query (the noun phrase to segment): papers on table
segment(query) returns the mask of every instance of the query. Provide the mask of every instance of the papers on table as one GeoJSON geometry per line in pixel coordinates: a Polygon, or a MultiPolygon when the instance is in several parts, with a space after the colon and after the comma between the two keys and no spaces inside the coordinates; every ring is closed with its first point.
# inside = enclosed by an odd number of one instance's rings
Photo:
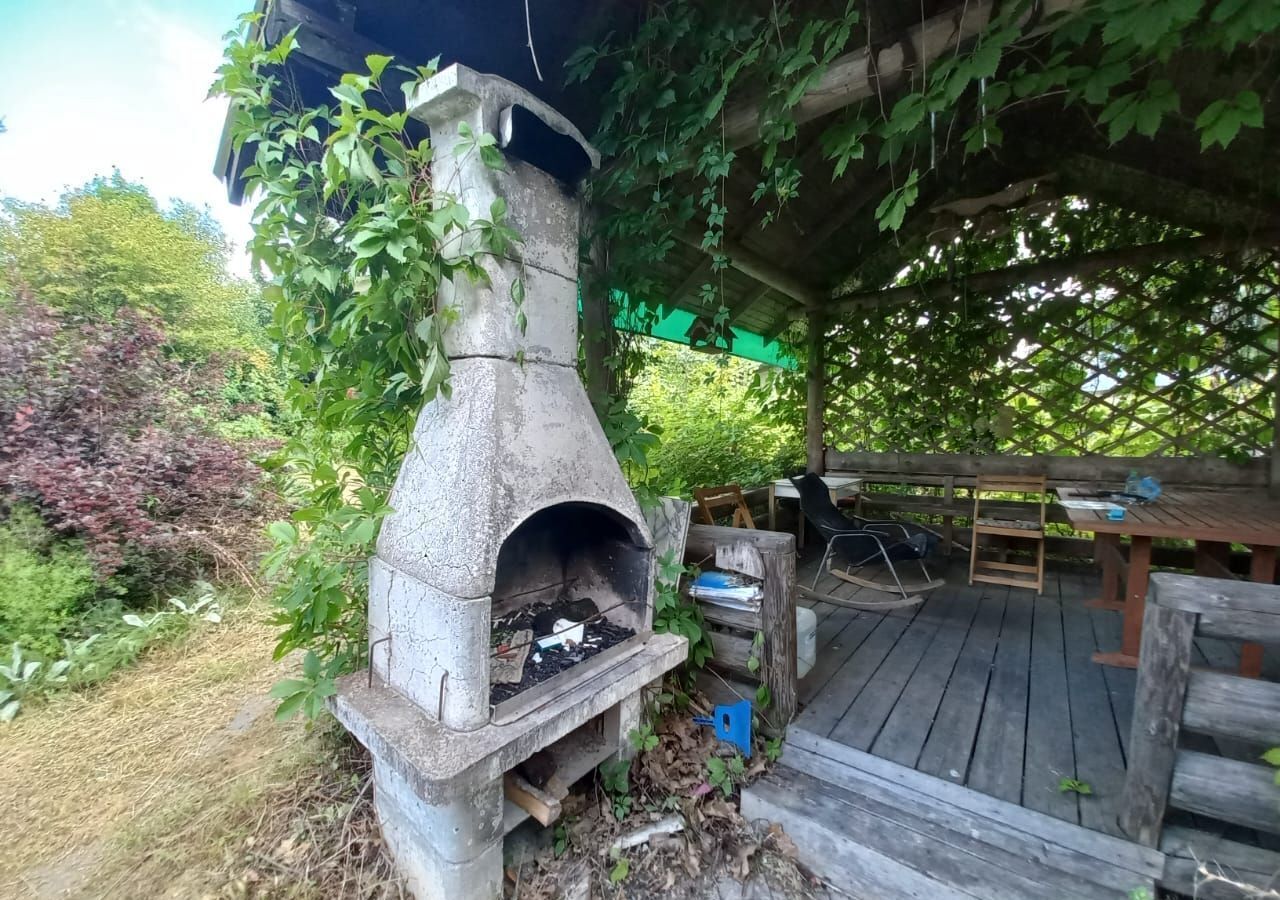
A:
{"type": "Polygon", "coordinates": [[[1069,509],[1106,511],[1117,505],[1111,501],[1097,500],[1086,500],[1068,499],[1058,501],[1059,505],[1069,509]]]}

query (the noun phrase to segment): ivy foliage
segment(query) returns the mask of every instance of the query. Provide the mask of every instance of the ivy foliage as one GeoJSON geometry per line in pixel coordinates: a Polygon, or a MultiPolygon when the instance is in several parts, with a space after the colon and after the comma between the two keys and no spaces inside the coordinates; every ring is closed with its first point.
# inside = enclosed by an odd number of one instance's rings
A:
{"type": "MultiPolygon", "coordinates": [[[[252,13],[226,39],[224,60],[210,94],[230,99],[232,147],[253,146],[253,160],[243,173],[247,195],[254,200],[252,258],[274,276],[267,293],[274,306],[271,332],[287,370],[296,375],[286,399],[307,426],[272,460],[297,508],[291,518],[269,528],[276,547],[267,559],[267,573],[279,579],[281,636],[277,656],[299,647],[310,649],[305,685],[290,684],[288,710],[316,710],[338,672],[358,664],[364,653],[367,566],[415,415],[423,404],[451,389],[442,335],[457,313],[440,301],[440,284],[453,279],[487,280],[482,264],[488,256],[518,254],[519,237],[506,223],[506,210],[496,203],[488,218],[474,218],[447,186],[433,182],[433,146],[413,134],[405,107],[419,84],[435,73],[435,62],[408,70],[377,54],[366,58],[367,72],[346,74],[331,89],[333,103],[300,108],[280,73],[296,43],[292,32],[272,47],[264,44],[252,13]],[[388,97],[392,73],[401,90],[388,97]]],[[[492,135],[464,134],[454,150],[459,156],[476,155],[489,167],[505,166],[492,135]]]]}
{"type": "Polygon", "coordinates": [[[1049,256],[1186,237],[1187,231],[1106,206],[1070,199],[1002,216],[998,235],[983,234],[973,222],[956,239],[920,253],[898,276],[903,284],[954,277],[955,294],[928,307],[904,304],[848,314],[833,325],[828,337],[827,444],[842,450],[965,453],[1009,452],[1063,454],[1098,453],[1125,456],[1200,454],[1245,460],[1270,446],[1273,411],[1269,380],[1273,371],[1280,314],[1280,280],[1273,253],[1257,251],[1230,258],[1212,256],[1125,267],[1060,283],[1028,284],[987,295],[964,291],[964,273],[1007,267],[1030,254],[1049,256]]]}
{"type": "MultiPolygon", "coordinates": [[[[909,86],[891,95],[878,93],[833,118],[820,135],[833,180],[845,176],[852,161],[872,158],[891,173],[891,184],[874,209],[881,231],[898,231],[918,199],[923,182],[949,158],[961,159],[995,151],[1003,144],[1006,114],[1031,104],[1052,104],[1083,111],[1115,143],[1134,133],[1150,138],[1171,123],[1192,119],[1202,147],[1228,146],[1245,130],[1264,126],[1260,93],[1275,70],[1264,38],[1280,27],[1280,7],[1270,0],[1086,0],[1045,18],[1034,0],[1000,2],[976,38],[914,68],[909,86]],[[1176,75],[1192,53],[1204,64],[1243,76],[1203,83],[1194,96],[1183,97],[1176,75]]],[[[611,242],[613,286],[633,297],[662,298],[667,288],[656,270],[681,238],[696,232],[713,260],[713,276],[701,292],[709,314],[724,322],[724,294],[715,275],[728,266],[725,227],[750,210],[729,207],[728,181],[740,159],[726,136],[741,133],[744,98],[759,103],[758,125],[745,139],[759,144],[761,162],[751,203],[768,210],[759,221],[767,228],[779,207],[812,186],[796,160],[796,135],[805,96],[842,54],[868,46],[866,2],[810,9],[796,4],[672,1],[654,5],[634,35],[581,48],[566,63],[569,82],[589,81],[603,93],[603,113],[595,141],[611,163],[595,181],[596,198],[616,211],[600,220],[601,233],[611,242]]]]}

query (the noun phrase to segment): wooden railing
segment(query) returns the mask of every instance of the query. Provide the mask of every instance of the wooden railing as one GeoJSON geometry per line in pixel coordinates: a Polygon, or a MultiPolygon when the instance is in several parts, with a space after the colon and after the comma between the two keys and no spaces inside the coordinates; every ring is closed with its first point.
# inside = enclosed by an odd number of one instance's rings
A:
{"type": "MultiPolygon", "coordinates": [[[[972,537],[966,523],[972,513],[971,491],[979,474],[1046,475],[1050,488],[1067,483],[1110,483],[1118,487],[1132,470],[1155,476],[1168,486],[1192,486],[1236,490],[1255,490],[1268,485],[1269,461],[1258,457],[1241,464],[1218,458],[1179,458],[1028,455],[1012,456],[990,455],[840,452],[828,449],[826,457],[828,475],[856,475],[864,480],[861,504],[868,513],[904,515],[933,525],[942,535],[947,553],[955,542],[966,549],[972,537]]],[[[1059,533],[1048,538],[1045,545],[1050,556],[1084,558],[1093,554],[1091,539],[1059,533]]],[[[1194,567],[1193,550],[1157,546],[1153,558],[1157,565],[1189,569],[1194,567]]],[[[1048,522],[1064,525],[1069,523],[1063,509],[1052,504],[1047,511],[1048,522]]],[[[1247,554],[1231,559],[1232,571],[1248,572],[1247,554]]],[[[1030,504],[1010,502],[1008,512],[1014,515],[1031,510],[1030,504]]]]}
{"type": "Polygon", "coordinates": [[[1270,834],[1280,834],[1280,787],[1273,782],[1274,769],[1260,763],[1255,750],[1242,759],[1206,753],[1179,745],[1182,731],[1208,736],[1231,748],[1241,742],[1257,748],[1280,746],[1280,684],[1244,677],[1235,673],[1191,669],[1195,636],[1280,644],[1280,586],[1167,574],[1153,574],[1145,613],[1126,780],[1121,802],[1120,827],[1131,839],[1166,851],[1164,886],[1197,897],[1242,897],[1250,895],[1215,879],[1226,872],[1231,880],[1257,885],[1272,885],[1280,872],[1280,855],[1202,831],[1173,828],[1161,838],[1166,811],[1169,807],[1270,834]]]}

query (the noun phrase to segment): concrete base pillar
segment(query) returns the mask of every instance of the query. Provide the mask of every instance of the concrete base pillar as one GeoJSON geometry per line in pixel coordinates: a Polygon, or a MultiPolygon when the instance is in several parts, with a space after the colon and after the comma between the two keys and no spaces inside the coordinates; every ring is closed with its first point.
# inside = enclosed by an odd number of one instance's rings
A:
{"type": "Polygon", "coordinates": [[[464,790],[444,804],[430,804],[417,795],[409,783],[391,767],[374,758],[374,799],[385,843],[416,900],[500,900],[502,895],[503,793],[500,778],[464,790]]]}

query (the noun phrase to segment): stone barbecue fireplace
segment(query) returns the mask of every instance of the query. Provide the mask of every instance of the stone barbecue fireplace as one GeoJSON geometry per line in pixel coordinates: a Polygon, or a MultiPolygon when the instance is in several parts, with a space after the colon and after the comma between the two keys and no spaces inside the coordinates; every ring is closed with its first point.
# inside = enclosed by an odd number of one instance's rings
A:
{"type": "Polygon", "coordinates": [[[510,82],[453,65],[424,84],[409,105],[410,113],[428,123],[435,152],[433,177],[455,188],[474,218],[488,217],[493,200],[502,197],[524,242],[523,259],[485,259],[490,284],[463,280],[443,286],[440,300],[460,312],[445,338],[452,369],[452,396],[435,398],[419,415],[369,570],[370,673],[342,678],[331,708],[374,757],[375,798],[385,839],[416,897],[459,899],[501,897],[501,838],[525,816],[504,799],[503,776],[541,750],[566,785],[628,747],[626,736],[639,721],[641,689],[685,659],[684,638],[651,633],[654,557],[650,535],[577,375],[577,278],[579,199],[557,175],[598,165],[598,156],[569,122],[510,82]],[[490,170],[475,153],[454,154],[461,124],[498,138],[507,166],[490,170]],[[528,330],[521,334],[509,287],[523,277],[528,330]]]}

